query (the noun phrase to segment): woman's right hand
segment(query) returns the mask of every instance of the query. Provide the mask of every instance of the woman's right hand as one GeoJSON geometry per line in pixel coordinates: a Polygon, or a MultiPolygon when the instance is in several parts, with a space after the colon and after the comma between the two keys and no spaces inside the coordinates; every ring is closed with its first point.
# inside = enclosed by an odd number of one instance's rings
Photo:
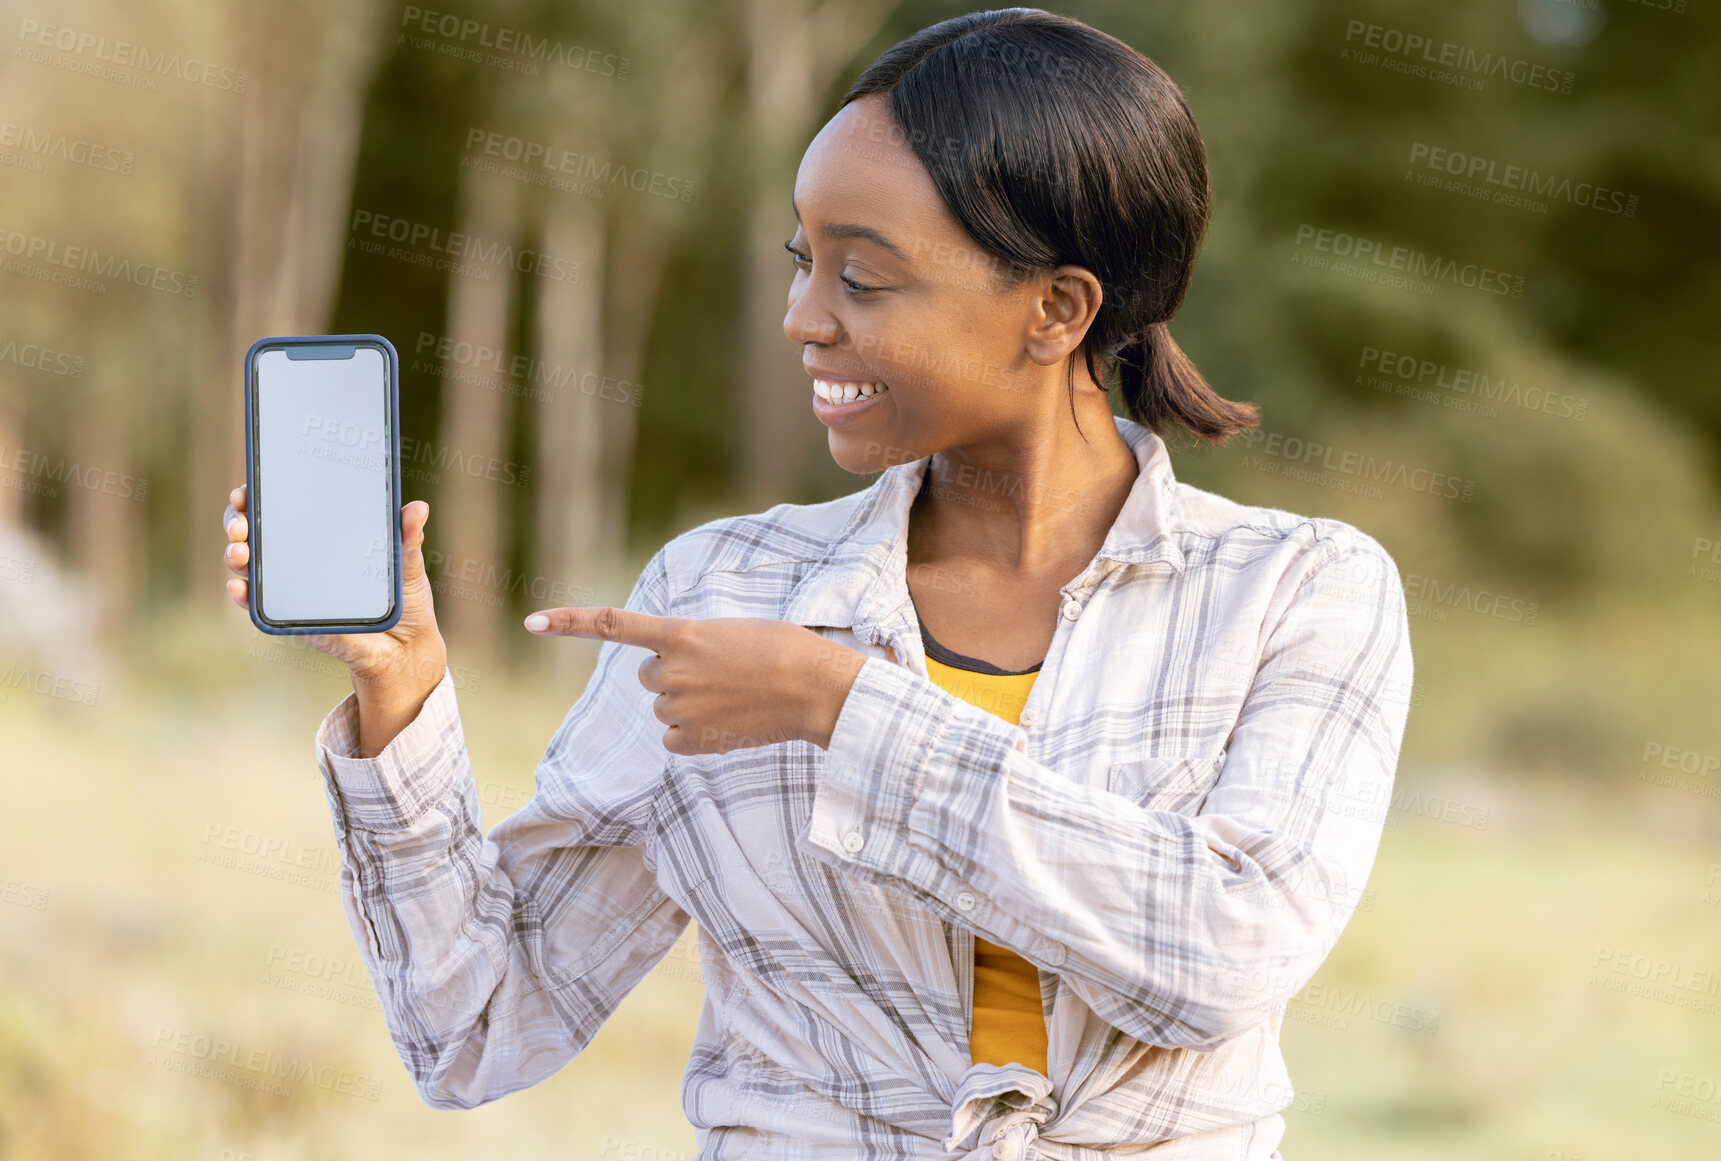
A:
{"type": "MultiPolygon", "coordinates": [[[[402,506],[400,515],[402,536],[402,612],[396,624],[385,632],[305,635],[307,644],[344,662],[351,671],[356,690],[388,690],[391,702],[423,697],[438,683],[446,666],[447,652],[435,620],[431,590],[427,578],[422,548],[429,508],[427,502],[418,499],[402,506]]],[[[224,562],[235,576],[226,583],[234,602],[247,610],[249,549],[246,485],[234,488],[223,517],[229,543],[224,550],[224,562]]]]}

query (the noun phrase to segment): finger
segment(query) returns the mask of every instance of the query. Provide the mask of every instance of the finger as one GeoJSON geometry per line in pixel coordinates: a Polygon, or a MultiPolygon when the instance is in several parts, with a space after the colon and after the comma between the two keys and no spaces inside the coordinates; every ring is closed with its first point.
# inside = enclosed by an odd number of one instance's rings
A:
{"type": "Polygon", "coordinates": [[[248,582],[241,578],[232,578],[226,584],[227,590],[235,602],[241,607],[248,607],[248,582]]]}
{"type": "Polygon", "coordinates": [[[236,573],[248,576],[249,548],[248,544],[241,542],[228,544],[224,551],[224,560],[228,568],[236,573]]]}
{"type": "Polygon", "coordinates": [[[685,618],[661,617],[632,610],[603,606],[589,607],[565,607],[538,611],[525,619],[525,627],[533,633],[591,638],[644,647],[658,652],[681,632],[686,622],[685,618]]]}
{"type": "Polygon", "coordinates": [[[230,515],[225,526],[229,542],[243,542],[248,540],[248,520],[244,515],[238,514],[230,505],[228,511],[230,515]]]}
{"type": "Polygon", "coordinates": [[[695,756],[684,745],[684,733],[680,726],[672,725],[666,730],[662,740],[666,750],[672,754],[684,756],[695,756]]]}
{"type": "Polygon", "coordinates": [[[660,675],[663,662],[661,656],[654,653],[640,665],[638,673],[641,686],[648,691],[659,694],[665,692],[660,675]]]}
{"type": "Polygon", "coordinates": [[[242,513],[246,511],[246,485],[240,485],[232,490],[230,494],[230,502],[237,511],[242,513]]]}

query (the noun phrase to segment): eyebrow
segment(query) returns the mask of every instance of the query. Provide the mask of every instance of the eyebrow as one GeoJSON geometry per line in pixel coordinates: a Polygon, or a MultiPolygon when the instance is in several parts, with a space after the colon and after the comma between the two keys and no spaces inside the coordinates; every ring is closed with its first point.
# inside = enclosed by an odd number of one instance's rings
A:
{"type": "MultiPolygon", "coordinates": [[[[908,265],[914,265],[909,255],[884,235],[871,227],[857,224],[829,223],[820,228],[820,236],[830,239],[856,238],[868,241],[891,253],[908,265]]],[[[791,199],[798,223],[800,220],[798,205],[791,199]]]]}

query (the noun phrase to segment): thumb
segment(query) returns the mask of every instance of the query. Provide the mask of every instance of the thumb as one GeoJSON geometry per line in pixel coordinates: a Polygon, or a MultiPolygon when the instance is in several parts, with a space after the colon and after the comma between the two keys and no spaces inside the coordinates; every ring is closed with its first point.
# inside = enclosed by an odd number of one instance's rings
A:
{"type": "Polygon", "coordinates": [[[401,510],[403,579],[422,579],[426,572],[423,551],[429,506],[425,500],[414,500],[403,506],[401,510]]]}
{"type": "Polygon", "coordinates": [[[414,500],[403,506],[401,513],[403,544],[403,551],[418,551],[422,548],[425,526],[428,520],[429,506],[427,502],[422,500],[414,500]]]}

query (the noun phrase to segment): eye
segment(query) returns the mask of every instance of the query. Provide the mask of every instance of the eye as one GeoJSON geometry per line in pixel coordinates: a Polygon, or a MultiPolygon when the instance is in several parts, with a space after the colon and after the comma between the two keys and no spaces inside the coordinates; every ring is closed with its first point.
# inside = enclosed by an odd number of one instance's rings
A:
{"type": "MultiPolygon", "coordinates": [[[[854,281],[846,275],[841,275],[840,280],[852,297],[873,292],[880,288],[866,286],[854,281]]],[[[808,256],[802,254],[794,249],[792,241],[784,242],[784,248],[792,257],[796,266],[801,269],[811,265],[812,259],[808,256]]]]}

